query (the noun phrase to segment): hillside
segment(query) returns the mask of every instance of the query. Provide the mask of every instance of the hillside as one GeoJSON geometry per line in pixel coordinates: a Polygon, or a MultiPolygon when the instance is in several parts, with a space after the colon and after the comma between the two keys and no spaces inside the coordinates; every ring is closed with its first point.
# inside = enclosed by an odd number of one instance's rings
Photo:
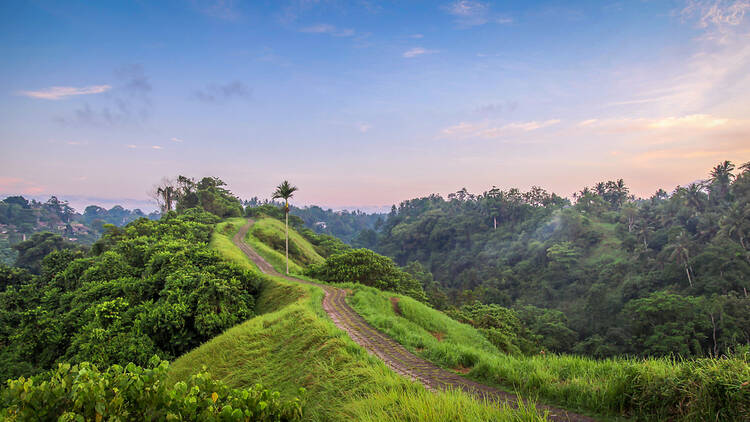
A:
{"type": "Polygon", "coordinates": [[[28,200],[22,196],[11,196],[0,201],[0,264],[13,265],[19,253],[11,247],[31,238],[34,233],[47,232],[58,234],[66,241],[88,246],[95,242],[105,231],[104,225],[109,224],[121,227],[139,218],[159,219],[160,213],[145,214],[140,209],[129,210],[117,205],[108,210],[95,205],[90,205],[81,213],[70,207],[66,201],[62,201],[54,196],[44,203],[34,200],[28,200]]]}
{"type": "MultiPolygon", "coordinates": [[[[430,394],[420,385],[397,375],[355,343],[326,317],[321,304],[324,291],[314,286],[288,282],[278,277],[265,276],[256,308],[260,315],[231,329],[175,361],[171,369],[170,381],[185,379],[205,365],[212,374],[231,386],[241,387],[260,382],[277,387],[283,394],[292,395],[301,387],[306,388],[305,415],[312,420],[446,420],[542,420],[531,409],[512,410],[504,406],[485,406],[461,392],[430,394]]],[[[236,264],[258,271],[242,252],[232,244],[231,238],[245,221],[241,219],[232,219],[217,226],[210,245],[236,264]]]]}
{"type": "Polygon", "coordinates": [[[373,240],[367,246],[390,257],[420,279],[433,304],[445,310],[478,302],[512,308],[521,320],[537,350],[571,353],[599,357],[630,355],[651,356],[714,356],[745,350],[750,346],[750,190],[750,165],[737,169],[728,161],[711,168],[709,180],[674,189],[671,194],[661,189],[648,199],[633,198],[623,180],[602,182],[577,192],[573,202],[535,187],[528,191],[495,189],[474,195],[464,189],[445,198],[435,195],[405,201],[393,209],[378,231],[360,237],[373,240]]]}
{"type": "Polygon", "coordinates": [[[569,355],[541,354],[533,356],[501,352],[478,329],[462,324],[410,297],[364,286],[360,284],[347,283],[336,285],[351,291],[346,300],[365,320],[417,355],[444,368],[485,384],[536,397],[541,401],[592,414],[604,419],[631,416],[646,420],[669,418],[677,420],[701,420],[709,415],[720,415],[719,420],[729,420],[747,413],[746,404],[750,402],[750,392],[743,387],[750,379],[749,355],[738,355],[730,359],[701,359],[689,361],[676,361],[669,359],[610,359],[600,360],[569,355]]]}

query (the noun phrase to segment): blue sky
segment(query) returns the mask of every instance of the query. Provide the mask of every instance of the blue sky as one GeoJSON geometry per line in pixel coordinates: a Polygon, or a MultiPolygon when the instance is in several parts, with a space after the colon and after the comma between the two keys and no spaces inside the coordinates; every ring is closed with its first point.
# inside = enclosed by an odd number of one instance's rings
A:
{"type": "Polygon", "coordinates": [[[711,166],[725,158],[740,163],[750,159],[750,0],[710,1],[546,2],[418,1],[213,1],[110,2],[8,1],[0,3],[0,193],[146,199],[148,190],[164,176],[219,176],[241,197],[266,197],[283,178],[299,186],[298,203],[337,206],[386,205],[434,192],[444,194],[466,187],[471,191],[537,185],[564,195],[603,179],[624,178],[635,194],[645,195],[704,177],[711,166]]]}

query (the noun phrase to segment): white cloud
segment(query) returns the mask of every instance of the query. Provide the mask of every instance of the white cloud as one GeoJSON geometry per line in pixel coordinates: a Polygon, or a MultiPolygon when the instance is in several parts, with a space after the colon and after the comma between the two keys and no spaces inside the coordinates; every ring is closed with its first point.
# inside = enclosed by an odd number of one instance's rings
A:
{"type": "Polygon", "coordinates": [[[437,50],[431,50],[420,47],[414,47],[404,52],[402,55],[405,58],[413,58],[421,55],[438,53],[437,52],[437,50]]]}
{"type": "Polygon", "coordinates": [[[416,33],[418,34],[414,34],[409,37],[416,39],[420,39],[424,37],[424,35],[422,34],[416,33]]]}
{"type": "Polygon", "coordinates": [[[468,26],[482,25],[488,22],[488,16],[490,9],[489,5],[478,1],[468,0],[460,0],[445,6],[448,13],[457,17],[458,23],[468,26]]]}
{"type": "Polygon", "coordinates": [[[740,120],[718,117],[707,114],[693,114],[689,115],[661,117],[659,118],[623,118],[601,119],[590,119],[579,122],[577,126],[581,128],[587,128],[602,129],[606,131],[623,132],[630,132],[656,130],[656,131],[669,129],[672,130],[710,130],[722,128],[728,128],[746,125],[748,122],[740,120]]]}
{"type": "Polygon", "coordinates": [[[746,0],[736,0],[732,1],[722,0],[690,0],[681,12],[683,19],[690,19],[697,16],[699,27],[706,28],[713,25],[717,27],[730,26],[736,26],[740,24],[744,18],[746,12],[750,11],[750,1],[746,0]]]}
{"type": "Polygon", "coordinates": [[[163,146],[157,145],[153,145],[149,146],[143,145],[129,144],[125,146],[130,149],[146,149],[159,150],[163,150],[164,148],[163,146]]]}
{"type": "Polygon", "coordinates": [[[598,119],[590,119],[582,121],[578,124],[579,127],[583,127],[590,126],[598,122],[598,119]]]}
{"type": "Polygon", "coordinates": [[[472,0],[458,0],[443,7],[444,10],[455,17],[456,21],[459,25],[467,27],[483,25],[490,22],[501,24],[508,24],[513,22],[512,18],[506,16],[502,16],[492,13],[489,3],[472,0]]]}
{"type": "Polygon", "coordinates": [[[55,86],[48,88],[35,91],[20,91],[19,94],[25,96],[38,99],[57,100],[71,96],[97,94],[111,90],[111,85],[94,85],[96,86],[78,87],[55,86]]]}
{"type": "Polygon", "coordinates": [[[171,142],[180,143],[184,142],[183,140],[175,137],[171,138],[170,139],[171,142]]]}
{"type": "Polygon", "coordinates": [[[541,121],[527,121],[513,122],[498,126],[491,126],[486,123],[474,123],[462,122],[456,125],[448,127],[442,130],[442,134],[446,136],[467,138],[470,137],[479,137],[489,139],[493,139],[516,135],[534,131],[559,124],[562,120],[556,119],[541,121]]]}
{"type": "Polygon", "coordinates": [[[318,24],[311,26],[300,29],[300,32],[310,33],[317,34],[326,34],[337,37],[349,37],[355,35],[355,31],[353,29],[339,28],[329,24],[318,24]]]}

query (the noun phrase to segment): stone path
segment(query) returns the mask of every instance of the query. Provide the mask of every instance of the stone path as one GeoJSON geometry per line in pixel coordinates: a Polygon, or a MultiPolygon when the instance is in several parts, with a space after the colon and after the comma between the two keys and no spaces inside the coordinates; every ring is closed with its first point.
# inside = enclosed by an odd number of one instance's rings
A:
{"type": "MultiPolygon", "coordinates": [[[[254,221],[249,220],[248,224],[242,227],[232,240],[258,267],[264,273],[300,283],[316,285],[324,290],[323,308],[336,325],[343,330],[358,344],[382,360],[395,372],[421,383],[430,390],[460,389],[477,397],[499,402],[507,402],[513,405],[520,399],[515,395],[475,382],[456,373],[442,368],[417,356],[389,337],[370,325],[345,302],[347,291],[328,285],[314,283],[278,273],[272,266],[243,240],[254,221]]],[[[561,409],[543,405],[536,405],[539,409],[548,411],[550,421],[595,421],[595,419],[561,409]]]]}

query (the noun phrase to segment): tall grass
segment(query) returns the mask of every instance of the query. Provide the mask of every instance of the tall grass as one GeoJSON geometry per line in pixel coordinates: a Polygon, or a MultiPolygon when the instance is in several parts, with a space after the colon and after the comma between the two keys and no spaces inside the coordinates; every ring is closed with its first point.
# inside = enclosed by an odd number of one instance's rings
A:
{"type": "MultiPolygon", "coordinates": [[[[277,252],[283,253],[283,248],[285,237],[285,227],[284,223],[274,218],[267,217],[257,219],[251,230],[252,235],[256,238],[262,240],[265,244],[272,243],[278,246],[277,252]]],[[[318,254],[313,245],[311,244],[294,229],[289,229],[289,235],[290,257],[297,263],[301,265],[306,265],[323,262],[324,258],[318,254]]]]}
{"type": "MultiPolygon", "coordinates": [[[[323,290],[317,287],[288,282],[280,278],[265,277],[262,292],[257,301],[256,310],[259,315],[229,330],[176,360],[170,367],[169,382],[184,380],[204,367],[216,378],[233,387],[252,386],[259,382],[282,393],[282,397],[293,397],[301,386],[306,389],[303,409],[306,420],[347,421],[354,419],[387,420],[422,420],[436,409],[461,409],[462,421],[507,420],[545,421],[545,416],[532,409],[513,410],[507,409],[497,410],[495,405],[479,402],[462,393],[429,393],[421,385],[397,375],[355,343],[328,319],[321,305],[323,290]],[[515,412],[522,416],[513,419],[515,412]],[[493,414],[504,417],[493,419],[493,414]]],[[[232,242],[231,238],[245,220],[233,219],[217,226],[210,245],[227,258],[254,271],[258,270],[232,242]]]]}
{"type": "Polygon", "coordinates": [[[635,417],[640,420],[680,420],[691,421],[720,420],[724,421],[750,420],[750,358],[747,354],[729,358],[692,360],[619,358],[600,360],[575,355],[557,355],[517,356],[502,354],[484,340],[476,338],[481,335],[473,328],[449,319],[444,314],[410,298],[358,285],[349,285],[355,291],[349,300],[350,305],[369,322],[415,353],[445,368],[471,368],[468,377],[481,382],[542,399],[546,402],[582,412],[612,417],[623,416],[635,417]],[[389,297],[398,297],[399,313],[395,312],[389,297]],[[442,333],[442,342],[434,335],[437,331],[442,333]]]}
{"type": "Polygon", "coordinates": [[[475,399],[464,394],[452,391],[437,395],[423,389],[415,393],[407,395],[394,391],[383,392],[377,393],[366,400],[353,403],[346,408],[345,413],[351,416],[351,420],[367,422],[410,421],[417,422],[430,421],[434,422],[453,421],[457,422],[480,421],[515,422],[529,422],[543,420],[547,415],[540,415],[532,403],[519,402],[519,408],[513,408],[506,404],[489,403],[475,399]]]}

